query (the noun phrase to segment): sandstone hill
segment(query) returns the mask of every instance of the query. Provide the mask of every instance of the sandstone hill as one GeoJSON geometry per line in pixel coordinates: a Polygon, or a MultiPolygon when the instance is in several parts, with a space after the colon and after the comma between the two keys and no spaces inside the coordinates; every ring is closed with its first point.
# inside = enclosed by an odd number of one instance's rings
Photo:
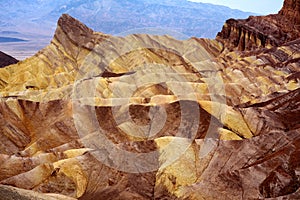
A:
{"type": "Polygon", "coordinates": [[[297,27],[300,1],[286,0],[283,9],[276,15],[238,20],[234,20],[232,24],[227,21],[216,40],[193,38],[186,40],[177,40],[171,37],[140,34],[135,34],[124,37],[115,37],[94,31],[65,13],[59,20],[55,34],[51,43],[32,57],[13,65],[0,69],[0,138],[0,195],[8,199],[196,199],[300,199],[300,86],[299,82],[300,66],[300,35],[297,29],[289,29],[293,24],[297,27]],[[277,27],[278,34],[271,35],[272,31],[265,31],[264,27],[277,27]],[[289,37],[276,37],[287,34],[287,30],[292,30],[289,37]],[[261,22],[248,24],[252,20],[261,22]]]}

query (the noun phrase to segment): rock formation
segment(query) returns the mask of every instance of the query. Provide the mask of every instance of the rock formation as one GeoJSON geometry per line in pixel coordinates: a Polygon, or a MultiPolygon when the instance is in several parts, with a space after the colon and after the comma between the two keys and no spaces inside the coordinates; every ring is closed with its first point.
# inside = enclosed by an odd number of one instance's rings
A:
{"type": "Polygon", "coordinates": [[[278,14],[274,14],[266,16],[251,16],[247,19],[243,20],[239,20],[231,19],[227,20],[221,32],[219,32],[217,36],[217,40],[221,41],[226,44],[228,48],[233,49],[235,48],[239,50],[253,50],[257,48],[257,47],[270,48],[275,46],[279,46],[287,42],[289,42],[299,38],[300,36],[300,0],[285,0],[283,7],[278,14]]]}
{"type": "Polygon", "coordinates": [[[284,3],[283,8],[279,11],[279,15],[286,17],[293,25],[298,26],[298,30],[299,30],[300,20],[300,1],[298,0],[286,0],[284,3]]]}
{"type": "MultiPolygon", "coordinates": [[[[179,41],[171,37],[137,34],[121,37],[115,37],[93,31],[69,15],[62,15],[60,19],[52,42],[34,56],[22,62],[0,69],[0,138],[0,194],[8,199],[45,199],[49,198],[90,199],[270,199],[300,199],[300,160],[298,155],[300,144],[300,90],[299,86],[300,62],[300,42],[299,38],[279,39],[274,35],[276,43],[269,42],[269,48],[253,43],[253,50],[239,51],[231,41],[236,40],[232,32],[229,38],[218,36],[217,40],[193,38],[179,41]]],[[[266,20],[259,25],[272,26],[278,25],[266,20]]],[[[261,35],[260,28],[252,29],[254,35],[261,35]]],[[[282,23],[277,29],[290,26],[282,23]]],[[[227,21],[222,33],[226,32],[227,21]]],[[[244,21],[232,21],[239,24],[244,21]]]]}
{"type": "Polygon", "coordinates": [[[13,64],[17,63],[19,61],[14,58],[0,51],[0,68],[13,64]]]}

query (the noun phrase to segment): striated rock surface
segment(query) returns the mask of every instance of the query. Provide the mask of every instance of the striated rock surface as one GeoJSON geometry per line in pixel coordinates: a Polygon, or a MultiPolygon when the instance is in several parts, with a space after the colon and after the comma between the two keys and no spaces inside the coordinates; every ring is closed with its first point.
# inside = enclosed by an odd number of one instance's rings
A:
{"type": "MultiPolygon", "coordinates": [[[[300,40],[296,38],[265,48],[253,43],[253,50],[241,51],[231,51],[235,44],[224,38],[215,40],[192,38],[185,40],[176,40],[172,37],[137,34],[121,37],[117,37],[95,32],[68,15],[62,15],[53,39],[49,45],[30,58],[0,70],[0,185],[0,194],[10,199],[52,199],[198,199],[300,199],[300,162],[299,158],[300,136],[300,86],[299,82],[300,66],[300,40]]],[[[252,34],[260,34],[258,27],[252,34]]],[[[277,29],[290,25],[281,24],[277,29]]],[[[290,4],[286,1],[284,8],[290,4]]]]}
{"type": "Polygon", "coordinates": [[[300,1],[296,0],[285,0],[284,3],[283,8],[279,11],[279,15],[281,15],[287,18],[293,25],[298,26],[300,25],[300,1]]]}
{"type": "Polygon", "coordinates": [[[253,50],[259,47],[268,48],[281,45],[299,38],[300,36],[300,0],[285,0],[283,7],[278,14],[274,14],[266,16],[250,16],[249,18],[242,20],[230,19],[226,21],[221,32],[219,32],[217,36],[217,40],[221,41],[227,45],[230,49],[247,50],[253,50]]]}
{"type": "Polygon", "coordinates": [[[14,64],[18,62],[18,60],[0,51],[0,68],[13,64],[14,64]]]}
{"type": "Polygon", "coordinates": [[[30,190],[26,190],[14,187],[2,185],[0,185],[0,196],[2,200],[45,200],[75,200],[75,199],[70,197],[58,194],[46,194],[35,192],[30,190]]]}

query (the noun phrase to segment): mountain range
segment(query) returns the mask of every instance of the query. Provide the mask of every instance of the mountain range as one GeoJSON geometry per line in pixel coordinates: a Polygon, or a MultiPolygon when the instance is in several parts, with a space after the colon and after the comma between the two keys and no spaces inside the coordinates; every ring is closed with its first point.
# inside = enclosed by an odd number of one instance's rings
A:
{"type": "Polygon", "coordinates": [[[203,3],[197,3],[184,0],[160,0],[87,0],[29,0],[17,0],[7,1],[1,0],[0,23],[1,30],[37,33],[41,34],[52,35],[55,29],[57,20],[61,14],[66,13],[75,17],[95,30],[111,34],[120,34],[135,29],[145,29],[138,31],[147,33],[147,28],[158,28],[159,30],[155,29],[158,33],[171,34],[176,35],[178,33],[187,37],[197,37],[214,38],[217,32],[222,26],[225,20],[229,18],[245,18],[252,14],[244,12],[226,7],[203,3]]]}

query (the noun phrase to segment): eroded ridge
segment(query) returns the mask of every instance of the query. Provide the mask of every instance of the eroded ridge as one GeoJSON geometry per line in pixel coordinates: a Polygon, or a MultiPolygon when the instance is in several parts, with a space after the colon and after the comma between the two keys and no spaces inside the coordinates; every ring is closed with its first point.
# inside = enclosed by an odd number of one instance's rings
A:
{"type": "MultiPolygon", "coordinates": [[[[55,35],[50,44],[32,57],[13,65],[0,69],[0,131],[0,183],[7,186],[0,186],[0,193],[12,198],[16,195],[21,198],[36,197],[43,199],[77,198],[82,199],[237,199],[282,198],[299,199],[299,152],[300,97],[299,80],[300,40],[296,38],[283,42],[267,42],[269,46],[258,41],[260,32],[251,33],[256,40],[251,43],[230,43],[234,36],[230,33],[230,40],[213,40],[194,38],[186,40],[176,40],[172,37],[141,34],[117,37],[95,32],[67,14],[59,19],[55,35]]],[[[289,15],[290,2],[286,1],[279,14],[297,25],[297,21],[289,15]]],[[[271,25],[281,29],[277,24],[268,24],[272,17],[262,17],[266,26],[271,25]]]]}

